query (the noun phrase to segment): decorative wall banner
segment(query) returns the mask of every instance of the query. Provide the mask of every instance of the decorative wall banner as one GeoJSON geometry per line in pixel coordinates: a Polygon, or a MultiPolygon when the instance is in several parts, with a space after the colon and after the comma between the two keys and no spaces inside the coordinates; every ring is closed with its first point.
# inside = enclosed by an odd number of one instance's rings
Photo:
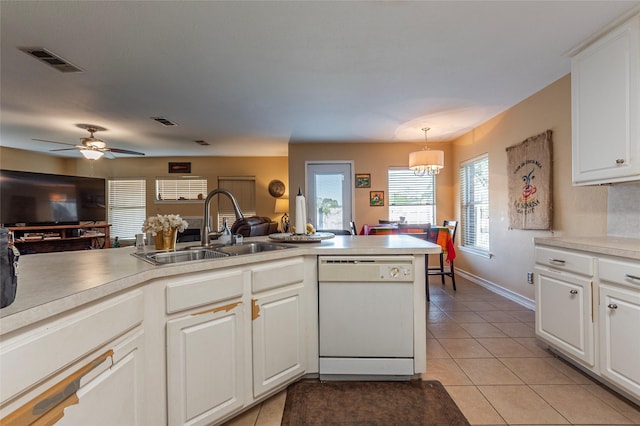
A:
{"type": "Polygon", "coordinates": [[[551,229],[552,213],[552,160],[551,129],[543,133],[529,138],[519,144],[507,148],[508,185],[510,229],[542,230],[551,229]]]}

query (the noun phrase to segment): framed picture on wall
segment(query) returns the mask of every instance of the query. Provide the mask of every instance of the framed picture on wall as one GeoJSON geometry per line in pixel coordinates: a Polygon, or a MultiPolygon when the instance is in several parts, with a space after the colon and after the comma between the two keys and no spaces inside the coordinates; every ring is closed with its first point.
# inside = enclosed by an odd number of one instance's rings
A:
{"type": "Polygon", "coordinates": [[[355,187],[358,188],[370,188],[371,186],[371,175],[369,174],[356,174],[355,177],[355,187]]]}
{"type": "Polygon", "coordinates": [[[370,191],[370,206],[384,206],[384,191],[370,191]]]}

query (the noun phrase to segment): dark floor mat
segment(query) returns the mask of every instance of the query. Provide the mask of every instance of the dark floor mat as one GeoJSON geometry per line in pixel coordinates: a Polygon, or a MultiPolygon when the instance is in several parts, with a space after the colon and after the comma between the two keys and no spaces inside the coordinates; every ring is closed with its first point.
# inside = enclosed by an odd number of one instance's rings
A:
{"type": "Polygon", "coordinates": [[[334,382],[321,382],[317,380],[303,380],[288,386],[286,401],[282,421],[282,426],[333,425],[365,425],[369,426],[412,425],[470,425],[439,381],[375,382],[352,382],[348,381],[334,382]]]}

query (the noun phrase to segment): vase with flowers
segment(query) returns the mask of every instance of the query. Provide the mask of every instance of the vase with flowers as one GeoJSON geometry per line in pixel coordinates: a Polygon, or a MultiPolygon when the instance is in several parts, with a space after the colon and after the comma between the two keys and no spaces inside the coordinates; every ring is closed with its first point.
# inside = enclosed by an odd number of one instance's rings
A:
{"type": "Polygon", "coordinates": [[[181,218],[180,215],[174,214],[163,215],[159,214],[155,216],[152,216],[146,219],[142,227],[142,232],[149,232],[154,236],[156,249],[161,250],[171,250],[175,249],[177,232],[183,232],[188,226],[188,222],[181,218]]]}

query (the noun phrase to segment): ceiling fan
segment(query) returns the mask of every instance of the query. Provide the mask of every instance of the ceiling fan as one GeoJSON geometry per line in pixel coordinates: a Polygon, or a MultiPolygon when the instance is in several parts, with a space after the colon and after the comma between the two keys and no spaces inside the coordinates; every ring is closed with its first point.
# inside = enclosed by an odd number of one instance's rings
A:
{"type": "Polygon", "coordinates": [[[95,160],[101,158],[104,154],[108,158],[115,158],[114,153],[134,155],[145,155],[144,153],[112,147],[107,147],[104,141],[94,136],[95,132],[108,130],[107,129],[99,126],[86,124],[78,124],[77,127],[87,130],[91,135],[88,137],[81,138],[81,144],[76,145],[68,143],[48,140],[36,139],[32,140],[37,141],[73,146],[73,148],[65,148],[50,150],[53,151],[61,151],[78,149],[84,157],[88,159],[95,160]]]}

